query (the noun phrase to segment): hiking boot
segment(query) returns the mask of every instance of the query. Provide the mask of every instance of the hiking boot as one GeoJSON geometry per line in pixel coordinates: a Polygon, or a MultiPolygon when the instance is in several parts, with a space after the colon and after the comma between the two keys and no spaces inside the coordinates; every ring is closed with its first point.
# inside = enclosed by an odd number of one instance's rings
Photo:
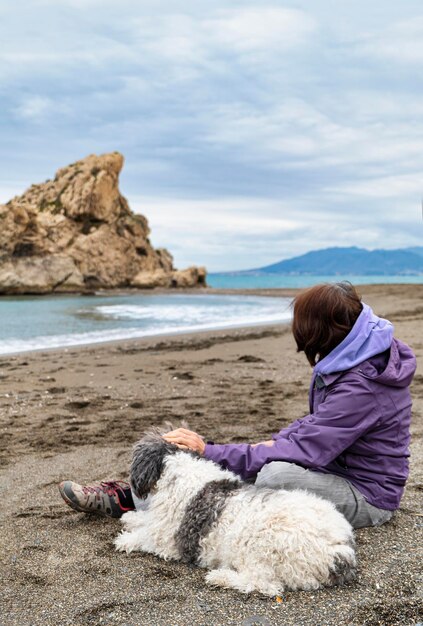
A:
{"type": "Polygon", "coordinates": [[[130,487],[128,483],[121,481],[102,482],[84,486],[68,480],[60,483],[59,488],[60,494],[68,505],[75,510],[81,512],[95,514],[108,517],[119,518],[126,512],[135,509],[130,487]]]}

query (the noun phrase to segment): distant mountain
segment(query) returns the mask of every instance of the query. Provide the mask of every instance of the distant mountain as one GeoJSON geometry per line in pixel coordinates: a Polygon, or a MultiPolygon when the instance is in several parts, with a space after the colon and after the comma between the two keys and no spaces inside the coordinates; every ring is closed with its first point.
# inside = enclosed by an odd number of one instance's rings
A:
{"type": "Polygon", "coordinates": [[[417,246],[415,247],[410,247],[405,249],[409,251],[410,252],[412,252],[419,255],[419,256],[423,256],[423,246],[417,246]]]}
{"type": "Polygon", "coordinates": [[[390,250],[381,249],[377,250],[371,250],[355,247],[334,247],[321,250],[311,251],[303,255],[286,260],[264,267],[237,273],[252,273],[296,275],[300,274],[317,275],[338,275],[342,274],[359,275],[418,275],[423,274],[423,247],[418,247],[390,250]]]}

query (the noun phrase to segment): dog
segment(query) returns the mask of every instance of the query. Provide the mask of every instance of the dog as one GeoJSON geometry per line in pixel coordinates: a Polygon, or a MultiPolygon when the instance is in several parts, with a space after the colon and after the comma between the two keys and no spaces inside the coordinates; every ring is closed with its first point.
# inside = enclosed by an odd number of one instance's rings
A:
{"type": "Polygon", "coordinates": [[[206,578],[207,583],[248,593],[256,591],[268,596],[278,595],[287,590],[313,590],[326,586],[338,585],[354,579],[356,565],[352,527],[333,504],[305,491],[274,490],[244,483],[237,475],[192,452],[183,450],[165,441],[159,428],[146,433],[134,448],[130,477],[132,489],[139,498],[147,500],[144,510],[127,512],[121,519],[125,530],[115,539],[116,550],[129,552],[137,550],[153,554],[168,560],[177,560],[209,569],[206,578]]]}

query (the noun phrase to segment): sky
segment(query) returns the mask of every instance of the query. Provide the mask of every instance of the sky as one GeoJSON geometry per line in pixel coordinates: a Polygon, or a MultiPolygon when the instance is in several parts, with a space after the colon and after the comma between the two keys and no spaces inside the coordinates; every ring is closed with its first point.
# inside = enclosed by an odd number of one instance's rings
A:
{"type": "Polygon", "coordinates": [[[354,245],[369,248],[397,248],[423,244],[422,200],[423,192],[423,12],[421,0],[381,0],[345,2],[326,0],[273,2],[182,0],[18,0],[0,5],[0,203],[23,191],[30,185],[53,177],[56,170],[89,154],[119,151],[126,157],[119,185],[134,211],[146,215],[150,223],[152,244],[170,249],[177,267],[205,265],[210,272],[260,267],[319,248],[354,245]]]}

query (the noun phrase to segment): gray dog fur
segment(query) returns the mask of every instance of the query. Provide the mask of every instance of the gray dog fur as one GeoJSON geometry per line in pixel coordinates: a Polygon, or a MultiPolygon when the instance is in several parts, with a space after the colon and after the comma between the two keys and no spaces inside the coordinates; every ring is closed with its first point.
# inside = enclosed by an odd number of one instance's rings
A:
{"type": "Polygon", "coordinates": [[[159,479],[162,472],[164,459],[166,455],[173,454],[179,450],[177,446],[169,443],[164,440],[160,431],[155,429],[145,435],[142,440],[137,443],[133,450],[133,456],[130,471],[130,480],[131,486],[135,494],[141,499],[145,499],[159,479]]]}
{"type": "Polygon", "coordinates": [[[196,564],[199,558],[201,547],[200,543],[202,538],[206,536],[214,523],[218,521],[228,499],[242,487],[242,484],[237,481],[225,479],[217,481],[212,481],[206,484],[194,498],[190,501],[180,527],[175,536],[175,541],[179,551],[181,561],[196,564]]]}

